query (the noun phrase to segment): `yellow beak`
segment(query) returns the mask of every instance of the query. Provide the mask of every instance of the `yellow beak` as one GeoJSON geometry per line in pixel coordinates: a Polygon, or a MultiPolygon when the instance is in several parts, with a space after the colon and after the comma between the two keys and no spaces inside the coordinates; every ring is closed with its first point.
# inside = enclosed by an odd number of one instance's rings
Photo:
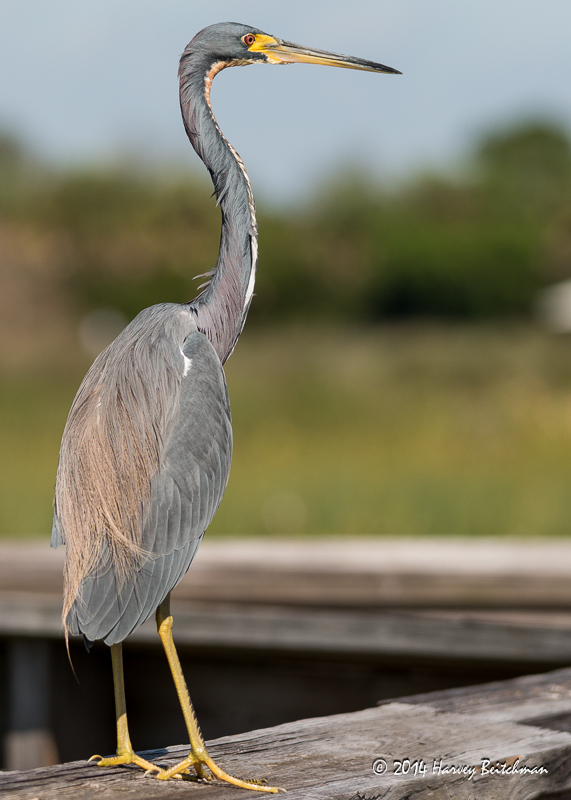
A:
{"type": "Polygon", "coordinates": [[[397,70],[382,64],[358,58],[305,47],[268,36],[258,34],[254,43],[248,49],[252,51],[263,53],[271,63],[279,64],[292,63],[306,63],[391,74],[402,74],[397,70]]]}

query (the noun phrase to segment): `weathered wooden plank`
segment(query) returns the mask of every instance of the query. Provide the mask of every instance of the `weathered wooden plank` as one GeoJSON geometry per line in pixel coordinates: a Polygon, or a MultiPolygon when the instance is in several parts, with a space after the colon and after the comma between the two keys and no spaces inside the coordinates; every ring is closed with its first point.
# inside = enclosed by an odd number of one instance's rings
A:
{"type": "MultiPolygon", "coordinates": [[[[524,614],[501,612],[493,613],[426,611],[368,611],[305,609],[270,607],[226,607],[219,605],[201,606],[173,602],[175,617],[175,638],[182,644],[205,646],[245,647],[252,649],[294,651],[318,654],[328,653],[378,657],[423,657],[561,664],[571,664],[571,614],[524,614]]],[[[154,627],[149,623],[138,631],[139,639],[155,637],[154,627]]]]}
{"type": "Polygon", "coordinates": [[[37,592],[0,592],[0,636],[38,636],[50,638],[58,638],[63,636],[61,617],[62,603],[62,597],[58,594],[49,594],[37,592]]]}
{"type": "MultiPolygon", "coordinates": [[[[295,605],[401,607],[429,606],[466,607],[571,607],[571,542],[563,540],[500,540],[325,539],[289,541],[262,540],[240,541],[204,541],[191,570],[175,591],[180,599],[220,602],[251,602],[295,605]]],[[[0,544],[0,591],[61,592],[63,551],[50,551],[46,544],[0,544]]]]}
{"type": "MultiPolygon", "coordinates": [[[[549,720],[571,712],[571,669],[467,690],[455,690],[408,698],[360,712],[298,722],[218,740],[209,744],[212,755],[227,769],[241,775],[255,774],[287,789],[291,800],[403,800],[412,796],[417,800],[513,800],[530,800],[571,789],[571,731],[548,728],[549,720]],[[396,765],[404,759],[425,763],[427,774],[399,774],[396,765]],[[374,774],[372,763],[383,758],[388,768],[383,774],[374,774]],[[506,763],[505,774],[488,774],[492,765],[506,763]],[[520,774],[523,767],[536,768],[535,774],[520,774]],[[455,774],[450,768],[465,769],[463,774],[455,774]]],[[[129,768],[103,769],[81,762],[22,773],[4,773],[0,778],[0,796],[9,800],[29,800],[40,797],[46,800],[106,800],[118,797],[145,800],[152,798],[206,797],[227,800],[246,795],[240,790],[221,784],[207,786],[188,782],[161,783],[129,768]]],[[[167,765],[184,755],[184,746],[150,753],[146,756],[167,765]]]]}
{"type": "MultiPolygon", "coordinates": [[[[172,607],[175,619],[174,635],[178,644],[206,648],[239,648],[251,650],[298,652],[317,655],[334,654],[352,657],[461,659],[555,665],[571,664],[571,614],[566,612],[444,611],[408,611],[324,609],[186,602],[174,599],[172,607]]],[[[0,636],[24,635],[62,638],[61,597],[52,595],[17,593],[0,593],[0,636]]],[[[130,637],[130,641],[159,644],[152,618],[130,637]]]]}
{"type": "MultiPolygon", "coordinates": [[[[536,675],[527,675],[512,680],[498,681],[467,687],[456,688],[399,698],[399,702],[429,705],[441,711],[469,713],[484,713],[492,716],[496,719],[508,719],[512,721],[528,721],[532,724],[569,713],[569,698],[571,698],[571,669],[567,668],[536,675]]],[[[554,728],[571,731],[571,720],[568,726],[554,728]]],[[[392,701],[380,701],[379,706],[392,701]]]]}

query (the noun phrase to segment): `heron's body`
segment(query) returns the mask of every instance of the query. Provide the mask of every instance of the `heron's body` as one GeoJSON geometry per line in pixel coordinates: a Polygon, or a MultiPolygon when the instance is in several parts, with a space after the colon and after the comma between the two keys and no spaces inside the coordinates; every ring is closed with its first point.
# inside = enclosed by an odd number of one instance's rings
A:
{"type": "MultiPolygon", "coordinates": [[[[63,539],[73,564],[67,575],[68,593],[75,595],[66,617],[69,633],[83,634],[88,641],[103,639],[108,644],[119,642],[147,619],[176,585],[188,569],[202,537],[221,500],[229,475],[232,441],[229,403],[222,365],[210,341],[198,329],[190,307],[164,303],[142,311],[106,351],[99,356],[88,373],[72,407],[62,444],[57,508],[64,507],[72,534],[63,539]],[[84,525],[89,525],[90,537],[80,538],[84,525]],[[127,541],[120,540],[113,528],[121,530],[127,541]],[[74,585],[73,574],[83,576],[79,585],[74,585]],[[141,524],[129,525],[130,517],[141,524]]],[[[59,543],[59,520],[55,516],[54,545],[59,543]]]]}
{"type": "MultiPolygon", "coordinates": [[[[232,445],[230,410],[223,367],[241,332],[253,295],[257,261],[257,226],[251,186],[242,161],[220,131],[210,105],[210,86],[215,75],[226,67],[254,63],[308,62],[379,72],[397,72],[380,64],[293,45],[243,25],[225,23],[204,29],[188,45],[180,61],[180,99],[184,125],[190,141],[210,173],[223,217],[219,259],[202,293],[188,304],[160,304],[142,311],[92,365],[75,398],[63,436],[56,486],[53,545],[66,544],[64,624],[71,634],[82,634],[88,643],[101,638],[112,647],[118,731],[118,755],[99,764],[135,763],[158,772],[159,778],[177,777],[193,768],[203,778],[205,765],[217,777],[243,787],[275,792],[273,788],[227,776],[208,756],[192,709],[172,639],[169,594],[189,568],[202,537],[221,500],[228,479],[232,445]],[[158,628],[171,668],[187,725],[191,747],[189,758],[165,771],[134,754],[127,729],[120,643],[156,610],[158,628]]],[[[257,108],[248,101],[247,110],[257,108]]]]}

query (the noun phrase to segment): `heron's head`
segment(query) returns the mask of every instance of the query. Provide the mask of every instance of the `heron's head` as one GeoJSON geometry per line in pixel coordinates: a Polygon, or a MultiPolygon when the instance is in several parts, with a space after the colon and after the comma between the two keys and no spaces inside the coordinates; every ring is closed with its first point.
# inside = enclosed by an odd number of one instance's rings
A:
{"type": "Polygon", "coordinates": [[[272,64],[309,63],[390,74],[402,74],[397,70],[379,63],[358,58],[310,48],[291,43],[265,33],[254,27],[236,23],[227,22],[212,25],[199,32],[188,45],[185,51],[185,56],[192,55],[225,66],[234,66],[252,64],[272,64]]]}

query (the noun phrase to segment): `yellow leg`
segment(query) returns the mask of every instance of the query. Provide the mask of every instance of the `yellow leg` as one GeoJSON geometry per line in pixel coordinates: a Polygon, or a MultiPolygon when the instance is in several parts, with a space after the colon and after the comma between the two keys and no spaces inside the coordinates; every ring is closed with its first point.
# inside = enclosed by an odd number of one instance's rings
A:
{"type": "Polygon", "coordinates": [[[98,755],[92,756],[89,760],[97,760],[98,766],[113,766],[127,764],[134,764],[146,770],[155,769],[155,765],[136,755],[133,749],[130,739],[127,720],[124,683],[122,651],[122,645],[119,643],[111,646],[111,651],[113,674],[117,729],[117,757],[103,758],[98,755]]]}
{"type": "Polygon", "coordinates": [[[195,768],[198,778],[207,778],[203,767],[207,767],[214,777],[242,788],[272,793],[277,793],[279,789],[265,785],[260,782],[241,780],[226,773],[212,760],[207,751],[190,698],[172,636],[173,619],[170,613],[170,595],[165,600],[157,610],[156,617],[157,627],[169,664],[188,732],[191,750],[188,757],[169,769],[164,770],[154,767],[158,778],[164,780],[187,773],[190,767],[195,768]]]}

